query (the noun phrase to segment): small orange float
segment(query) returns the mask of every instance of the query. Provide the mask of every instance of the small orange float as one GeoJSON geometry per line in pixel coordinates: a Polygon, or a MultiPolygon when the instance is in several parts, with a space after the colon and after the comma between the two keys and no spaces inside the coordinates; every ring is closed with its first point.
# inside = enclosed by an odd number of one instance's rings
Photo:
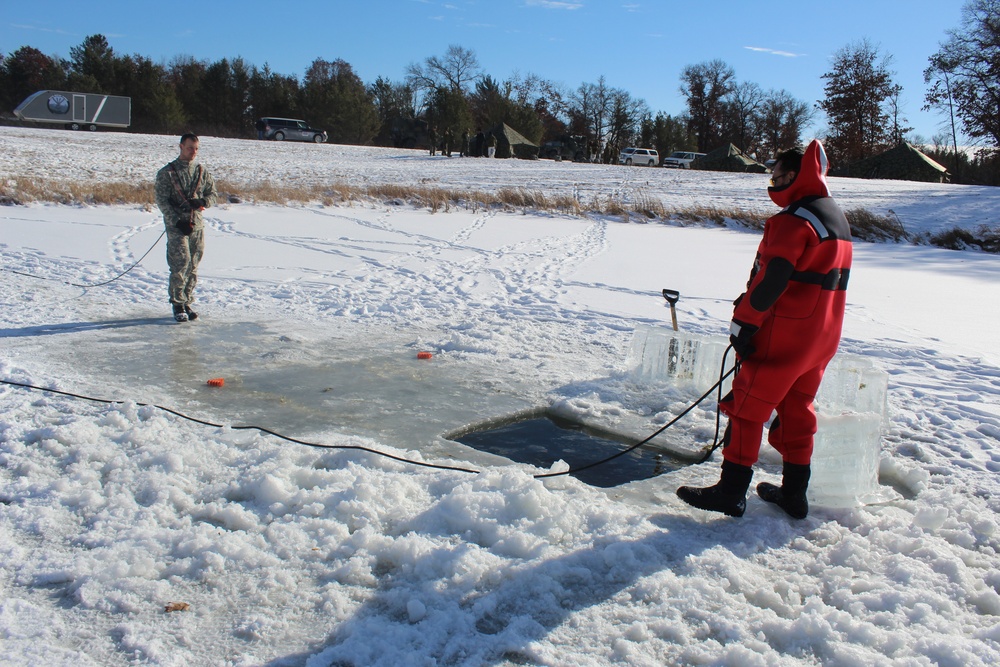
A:
{"type": "Polygon", "coordinates": [[[425,351],[421,351],[417,353],[417,358],[420,359],[431,359],[433,355],[432,354],[431,352],[425,351]]]}
{"type": "Polygon", "coordinates": [[[224,386],[225,382],[224,378],[212,378],[207,381],[208,386],[216,387],[220,387],[224,386]]]}

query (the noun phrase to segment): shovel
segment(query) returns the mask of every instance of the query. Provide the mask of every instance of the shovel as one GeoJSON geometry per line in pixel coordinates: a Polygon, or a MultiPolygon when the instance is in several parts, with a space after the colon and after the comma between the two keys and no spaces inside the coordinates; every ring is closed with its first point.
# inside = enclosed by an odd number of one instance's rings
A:
{"type": "Polygon", "coordinates": [[[668,303],[670,307],[671,317],[673,329],[677,332],[678,326],[675,306],[680,297],[679,292],[675,290],[663,289],[662,294],[664,298],[668,303]]]}

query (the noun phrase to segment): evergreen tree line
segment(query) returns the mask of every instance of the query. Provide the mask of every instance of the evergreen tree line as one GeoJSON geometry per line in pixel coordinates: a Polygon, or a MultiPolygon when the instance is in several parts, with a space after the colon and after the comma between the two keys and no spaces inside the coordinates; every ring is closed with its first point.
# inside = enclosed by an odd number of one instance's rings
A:
{"type": "Polygon", "coordinates": [[[687,66],[681,71],[679,93],[687,103],[683,114],[652,113],[645,101],[609,84],[604,78],[570,89],[532,74],[515,73],[503,81],[483,72],[474,51],[453,45],[443,54],[409,66],[401,82],[382,77],[366,85],[345,60],[315,59],[301,79],[253,65],[238,57],[209,62],[182,55],[162,65],[140,55],[118,55],[102,34],[89,36],[64,59],[48,56],[28,45],[0,58],[0,102],[9,110],[37,90],[53,89],[121,95],[132,98],[132,131],[166,133],[192,132],[225,137],[253,137],[255,120],[262,115],[302,118],[327,131],[330,142],[405,147],[426,146],[432,137],[458,136],[506,123],[532,141],[573,140],[603,147],[605,161],[617,160],[617,150],[630,144],[654,147],[664,156],[676,150],[708,151],[729,142],[761,161],[800,141],[803,130],[821,110],[828,121],[824,139],[832,162],[844,164],[875,155],[908,138],[950,169],[954,181],[1000,184],[1000,159],[1000,0],[967,0],[959,27],[951,30],[925,70],[926,104],[947,119],[947,131],[926,141],[912,135],[900,106],[902,87],[893,81],[892,57],[864,38],[835,52],[829,72],[825,73],[824,99],[811,106],[785,90],[763,90],[757,83],[737,81],[734,69],[720,59],[687,66]],[[972,155],[959,147],[959,131],[985,148],[972,155]]]}

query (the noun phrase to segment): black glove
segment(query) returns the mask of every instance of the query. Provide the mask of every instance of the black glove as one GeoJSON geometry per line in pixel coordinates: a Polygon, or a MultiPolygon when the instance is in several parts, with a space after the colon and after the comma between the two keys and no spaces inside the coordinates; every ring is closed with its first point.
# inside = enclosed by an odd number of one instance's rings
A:
{"type": "Polygon", "coordinates": [[[193,226],[192,221],[188,218],[184,218],[177,221],[175,226],[183,235],[187,236],[191,234],[193,230],[193,226]]]}
{"type": "Polygon", "coordinates": [[[745,296],[745,292],[739,295],[732,303],[733,303],[734,308],[739,306],[745,296]]]}
{"type": "Polygon", "coordinates": [[[204,209],[207,205],[206,199],[200,198],[196,198],[188,200],[189,206],[194,210],[204,209]]]}
{"type": "Polygon", "coordinates": [[[731,329],[730,342],[739,358],[745,359],[753,355],[757,348],[752,344],[752,339],[759,329],[759,327],[741,322],[734,319],[731,324],[731,329]]]}

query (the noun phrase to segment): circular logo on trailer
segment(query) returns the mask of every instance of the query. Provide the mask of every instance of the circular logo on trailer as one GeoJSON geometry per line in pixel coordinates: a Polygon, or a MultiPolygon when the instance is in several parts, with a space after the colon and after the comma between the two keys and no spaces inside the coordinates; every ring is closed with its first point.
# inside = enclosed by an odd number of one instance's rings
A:
{"type": "Polygon", "coordinates": [[[47,106],[49,111],[55,114],[64,114],[68,113],[70,107],[69,100],[64,96],[60,94],[56,94],[48,97],[47,106]]]}

